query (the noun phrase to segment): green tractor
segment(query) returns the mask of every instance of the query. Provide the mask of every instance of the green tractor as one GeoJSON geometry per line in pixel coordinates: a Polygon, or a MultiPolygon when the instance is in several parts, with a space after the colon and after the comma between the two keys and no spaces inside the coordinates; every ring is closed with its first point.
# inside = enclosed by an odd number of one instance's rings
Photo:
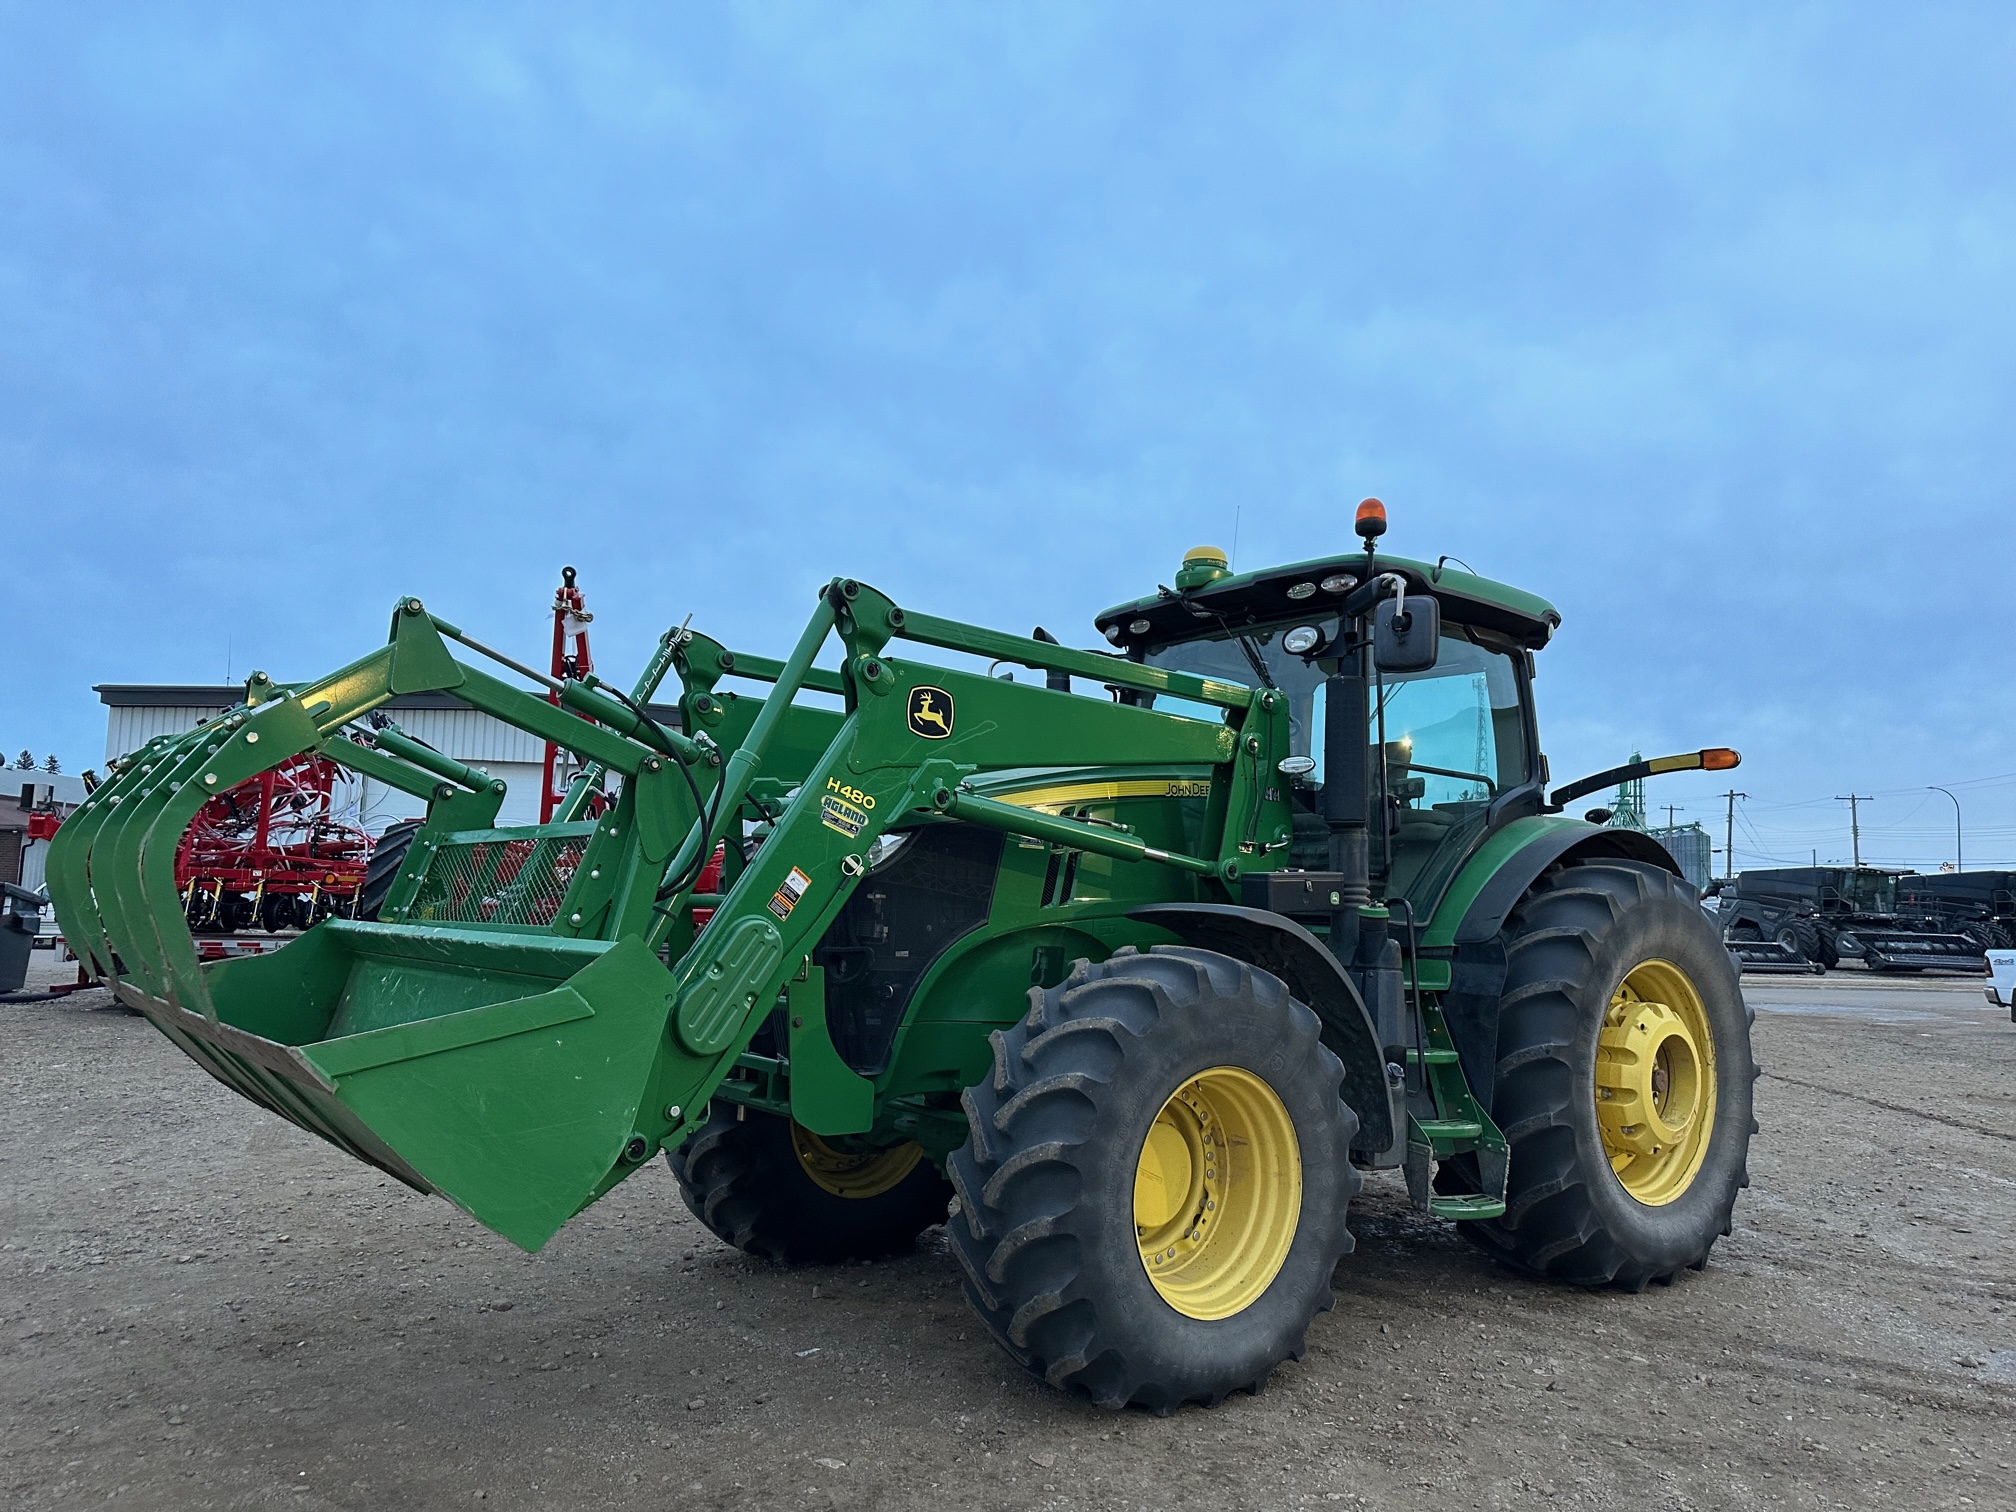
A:
{"type": "Polygon", "coordinates": [[[1238,576],[1214,550],[1192,551],[1171,588],[1098,616],[1110,650],[1086,651],[928,616],[848,578],[829,582],[787,659],[740,653],[685,628],[668,633],[632,690],[527,669],[406,598],[383,649],[317,682],[283,687],[255,673],[244,706],[138,751],[61,829],[48,868],[67,938],[123,999],[226,1085],[423,1192],[437,1192],[528,1251],[662,1150],[693,1213],[726,1242],[782,1263],[894,1253],[943,1222],[972,1305],[1007,1351],[1058,1388],[1159,1411],[1257,1388],[1327,1306],[1363,1171],[1399,1168],[1419,1209],[1453,1222],[1495,1260],[1532,1276],[1636,1290],[1704,1265],[1745,1181],[1754,1072],[1745,1006],[1718,934],[1656,843],[1561,814],[1565,802],[1632,774],[1735,763],[1733,751],[1661,759],[1550,791],[1533,710],[1534,657],[1559,623],[1543,600],[1465,572],[1377,554],[1385,511],[1368,500],[1351,554],[1238,576]],[[427,801],[373,919],[327,919],[271,955],[199,964],[173,886],[174,843],[205,797],[310,750],[427,801]],[[368,717],[395,694],[439,692],[574,752],[582,769],[550,824],[497,827],[503,785],[368,717]],[[896,654],[911,645],[991,660],[1001,677],[896,654]],[[678,728],[647,707],[676,675],[678,728]]]}

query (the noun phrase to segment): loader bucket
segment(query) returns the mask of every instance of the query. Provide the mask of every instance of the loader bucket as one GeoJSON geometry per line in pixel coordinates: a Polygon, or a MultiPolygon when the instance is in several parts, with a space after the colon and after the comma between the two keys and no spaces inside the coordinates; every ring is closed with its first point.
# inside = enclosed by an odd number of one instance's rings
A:
{"type": "Polygon", "coordinates": [[[308,690],[224,715],[186,735],[156,741],[59,829],[49,859],[50,888],[72,946],[112,990],[227,1086],[423,1192],[438,1192],[523,1248],[534,1249],[657,1146],[637,1131],[646,1088],[665,1065],[664,1028],[677,983],[643,941],[575,938],[545,928],[551,918],[376,923],[331,918],[269,955],[200,964],[172,879],[176,840],[209,795],[317,745],[398,687],[400,645],[308,690]]]}
{"type": "Polygon", "coordinates": [[[631,1147],[674,983],[659,961],[634,940],[613,943],[450,927],[404,926],[329,920],[275,953],[218,962],[205,968],[216,1017],[189,1011],[121,979],[113,990],[227,1086],[423,1192],[438,1192],[519,1246],[533,1251],[640,1157],[631,1147]]]}

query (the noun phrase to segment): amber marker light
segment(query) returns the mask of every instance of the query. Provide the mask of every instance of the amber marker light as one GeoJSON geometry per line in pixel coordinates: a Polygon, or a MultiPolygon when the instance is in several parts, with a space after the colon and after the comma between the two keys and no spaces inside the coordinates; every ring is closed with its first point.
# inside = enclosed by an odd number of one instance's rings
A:
{"type": "Polygon", "coordinates": [[[1740,764],[1741,758],[1740,753],[1731,748],[1708,748],[1700,751],[1701,765],[1704,770],[1717,771],[1735,768],[1740,764]]]}
{"type": "Polygon", "coordinates": [[[1373,497],[1364,499],[1357,508],[1355,519],[1355,532],[1368,541],[1385,533],[1387,526],[1386,508],[1380,499],[1373,497]]]}

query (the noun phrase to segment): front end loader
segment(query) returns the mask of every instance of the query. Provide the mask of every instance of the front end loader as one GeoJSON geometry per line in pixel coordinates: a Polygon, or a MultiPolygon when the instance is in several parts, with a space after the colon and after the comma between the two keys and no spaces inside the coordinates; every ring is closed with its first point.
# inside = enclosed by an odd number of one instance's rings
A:
{"type": "MultiPolygon", "coordinates": [[[[943,1221],[972,1304],[1006,1350],[1059,1388],[1160,1411],[1257,1386],[1302,1344],[1351,1239],[1346,1211],[1367,1170],[1402,1170],[1412,1198],[1508,1267],[1576,1284],[1640,1288],[1703,1265],[1744,1182],[1753,1071],[1745,1009],[1717,933],[1656,843],[1561,814],[1577,785],[1550,794],[1532,706],[1534,658],[1559,621],[1543,600],[1471,574],[1378,554],[1384,510],[1367,502],[1357,552],[1241,576],[1209,549],[1190,554],[1173,588],[1098,616],[1107,651],[1000,633],[906,608],[857,580],[832,579],[784,660],[735,651],[686,628],[668,633],[633,688],[525,668],[409,598],[395,606],[386,647],[317,682],[285,686],[255,674],[242,707],[135,753],[61,829],[48,874],[68,939],[123,1000],[236,1091],[530,1249],[660,1151],[693,1212],[725,1241],[786,1264],[887,1254],[943,1221]],[[173,882],[175,843],[209,795],[312,751],[426,800],[369,919],[327,919],[267,956],[199,964],[173,882]],[[502,784],[371,717],[394,695],[438,692],[573,753],[579,772],[547,824],[498,827],[502,784]],[[984,676],[926,659],[957,652],[1028,676],[984,676]],[[678,681],[676,729],[646,711],[666,678],[678,681]]],[[[1656,768],[1733,764],[1733,753],[1703,752],[1656,768]]]]}

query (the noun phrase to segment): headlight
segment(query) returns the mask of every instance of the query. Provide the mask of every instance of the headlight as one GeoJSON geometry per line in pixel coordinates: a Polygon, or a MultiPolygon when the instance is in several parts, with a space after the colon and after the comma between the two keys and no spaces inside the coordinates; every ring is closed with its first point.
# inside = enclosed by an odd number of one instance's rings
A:
{"type": "Polygon", "coordinates": [[[1324,639],[1323,632],[1316,626],[1298,626],[1286,632],[1281,641],[1283,650],[1294,655],[1308,655],[1320,647],[1324,639]]]}

